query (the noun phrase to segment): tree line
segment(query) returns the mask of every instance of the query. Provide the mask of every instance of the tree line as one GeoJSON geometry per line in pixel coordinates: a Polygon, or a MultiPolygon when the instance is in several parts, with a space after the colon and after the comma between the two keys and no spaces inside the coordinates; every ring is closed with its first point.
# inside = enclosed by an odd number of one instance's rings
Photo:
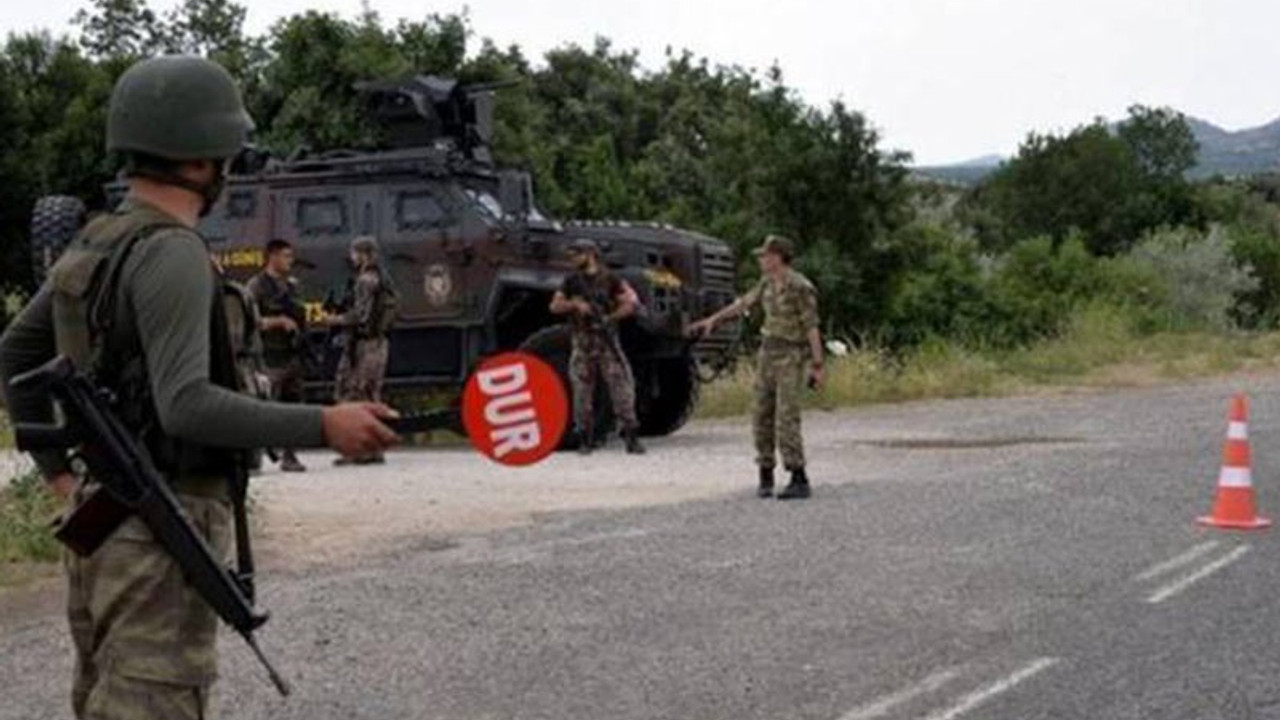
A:
{"type": "Polygon", "coordinates": [[[1099,121],[1061,135],[1032,135],[1002,169],[973,190],[945,186],[912,176],[908,153],[886,149],[866,116],[841,101],[814,107],[788,85],[780,67],[753,70],[670,50],[657,68],[642,68],[637,55],[599,39],[591,48],[565,44],[535,61],[518,48],[478,38],[466,15],[433,15],[391,24],[369,11],[352,19],[312,11],[280,19],[260,36],[245,32],[245,9],[231,0],[186,0],[170,12],[157,12],[143,0],[91,0],[76,18],[74,35],[30,32],[8,37],[0,57],[0,286],[30,290],[27,237],[31,206],[44,193],[72,194],[98,205],[114,166],[103,148],[105,109],[113,82],[135,59],[163,52],[197,53],[217,59],[238,79],[258,128],[254,142],[283,155],[302,145],[315,150],[376,147],[378,139],[354,87],[357,82],[426,73],[456,77],[465,82],[514,81],[498,94],[495,153],[500,163],[530,170],[540,206],[553,217],[654,219],[719,236],[738,247],[745,283],[754,272],[747,249],[771,231],[794,237],[801,247],[800,265],[820,287],[827,331],[893,346],[916,344],[934,336],[980,344],[1017,344],[1057,332],[1077,304],[1105,298],[1144,310],[1147,319],[1168,314],[1175,283],[1166,264],[1140,260],[1138,250],[1164,258],[1187,249],[1165,238],[1163,251],[1152,251],[1152,237],[1179,229],[1182,246],[1213,244],[1212,228],[1231,226],[1222,245],[1241,280],[1230,286],[1232,323],[1273,324],[1280,298],[1280,260],[1269,244],[1276,232],[1267,196],[1256,187],[1222,182],[1193,185],[1184,179],[1197,148],[1183,117],[1170,111],[1136,106],[1118,126],[1099,121]]]}

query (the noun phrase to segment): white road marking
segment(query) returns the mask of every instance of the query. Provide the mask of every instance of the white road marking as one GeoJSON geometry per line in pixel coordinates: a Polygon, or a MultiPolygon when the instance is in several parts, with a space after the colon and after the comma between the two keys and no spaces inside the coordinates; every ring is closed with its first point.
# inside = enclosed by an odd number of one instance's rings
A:
{"type": "Polygon", "coordinates": [[[1191,563],[1219,545],[1219,541],[1209,541],[1193,547],[1189,550],[1169,560],[1156,565],[1136,576],[1134,580],[1138,582],[1147,581],[1182,567],[1191,563]]]}
{"type": "Polygon", "coordinates": [[[996,697],[1011,690],[1016,686],[1058,663],[1058,658],[1040,658],[1010,675],[992,684],[977,690],[962,698],[957,704],[928,716],[926,720],[954,720],[996,697]]]}
{"type": "Polygon", "coordinates": [[[958,677],[958,667],[933,673],[914,685],[872,701],[862,706],[853,709],[841,716],[839,720],[872,720],[886,714],[895,708],[916,698],[936,691],[958,677]]]}
{"type": "Polygon", "coordinates": [[[1242,545],[1223,557],[1202,567],[1198,570],[1158,590],[1145,601],[1152,604],[1158,604],[1180,593],[1199,581],[1237,561],[1249,551],[1251,546],[1247,545],[1242,545]]]}

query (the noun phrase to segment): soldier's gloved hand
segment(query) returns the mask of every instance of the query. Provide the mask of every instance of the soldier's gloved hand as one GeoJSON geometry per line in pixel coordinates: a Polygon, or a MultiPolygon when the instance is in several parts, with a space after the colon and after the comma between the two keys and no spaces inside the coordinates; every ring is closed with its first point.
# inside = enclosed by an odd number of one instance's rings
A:
{"type": "Polygon", "coordinates": [[[815,365],[811,367],[808,382],[808,387],[815,392],[822,389],[825,379],[825,374],[822,365],[815,365]]]}
{"type": "Polygon", "coordinates": [[[343,403],[324,408],[322,412],[323,433],[327,445],[344,456],[350,457],[379,452],[401,440],[398,435],[379,420],[398,418],[398,413],[382,403],[360,402],[355,403],[343,403]]]}
{"type": "Polygon", "coordinates": [[[79,482],[78,478],[70,472],[64,472],[48,480],[48,487],[57,499],[63,502],[67,502],[70,500],[78,486],[79,482]]]}

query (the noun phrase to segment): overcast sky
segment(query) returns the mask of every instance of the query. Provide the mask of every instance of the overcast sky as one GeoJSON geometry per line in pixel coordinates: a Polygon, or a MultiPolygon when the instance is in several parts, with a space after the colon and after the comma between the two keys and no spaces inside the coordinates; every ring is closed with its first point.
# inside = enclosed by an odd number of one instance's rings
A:
{"type": "MultiPolygon", "coordinates": [[[[531,58],[566,42],[590,45],[596,36],[610,37],[617,47],[638,49],[645,66],[659,66],[667,46],[689,49],[716,62],[763,69],[776,60],[810,103],[823,104],[837,98],[866,113],[891,147],[909,150],[921,164],[959,161],[990,153],[1010,154],[1029,130],[1062,130],[1100,115],[1119,118],[1130,103],[1168,105],[1231,129],[1260,125],[1280,116],[1274,71],[1280,68],[1280,0],[806,0],[592,0],[468,0],[474,31],[503,45],[518,43],[531,58]]],[[[0,24],[2,30],[61,29],[86,0],[6,1],[0,24]]],[[[249,10],[250,31],[261,31],[281,16],[312,8],[356,16],[361,0],[240,0],[249,10]]],[[[432,4],[414,0],[369,0],[386,21],[461,10],[463,3],[432,4]]],[[[170,8],[174,0],[151,0],[153,8],[170,8]]]]}

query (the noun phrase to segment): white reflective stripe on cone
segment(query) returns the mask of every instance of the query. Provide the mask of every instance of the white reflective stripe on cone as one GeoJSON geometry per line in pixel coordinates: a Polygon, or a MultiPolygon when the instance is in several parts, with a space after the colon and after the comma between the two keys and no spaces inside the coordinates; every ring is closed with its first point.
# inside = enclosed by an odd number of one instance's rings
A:
{"type": "Polygon", "coordinates": [[[1218,483],[1220,487],[1251,487],[1251,472],[1250,468],[1224,467],[1221,470],[1218,483]]]}
{"type": "Polygon", "coordinates": [[[1248,436],[1247,423],[1241,422],[1230,422],[1228,429],[1227,438],[1231,440],[1247,440],[1248,436]]]}

